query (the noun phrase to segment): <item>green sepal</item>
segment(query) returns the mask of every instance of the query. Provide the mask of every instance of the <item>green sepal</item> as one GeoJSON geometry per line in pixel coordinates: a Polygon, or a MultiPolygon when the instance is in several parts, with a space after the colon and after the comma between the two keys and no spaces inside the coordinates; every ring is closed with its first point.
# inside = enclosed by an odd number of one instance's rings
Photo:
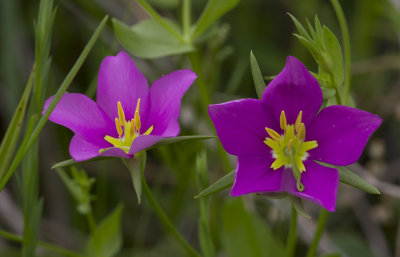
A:
{"type": "Polygon", "coordinates": [[[297,213],[298,213],[305,218],[309,219],[312,217],[305,211],[302,199],[298,197],[293,196],[289,196],[289,200],[292,204],[295,209],[296,209],[297,213]]]}
{"type": "Polygon", "coordinates": [[[121,218],[123,210],[123,206],[121,203],[118,207],[97,226],[90,236],[86,244],[86,257],[111,257],[116,255],[120,250],[122,245],[121,226],[121,218]]]}
{"type": "Polygon", "coordinates": [[[235,170],[233,170],[218,180],[213,184],[205,189],[193,198],[200,198],[209,196],[219,192],[223,190],[232,186],[235,178],[235,170]]]}
{"type": "Polygon", "coordinates": [[[340,182],[359,189],[368,193],[373,194],[380,194],[380,192],[377,188],[366,181],[355,173],[348,169],[347,167],[341,166],[332,165],[324,163],[318,162],[320,164],[324,166],[337,169],[339,173],[339,178],[340,182]]]}
{"type": "Polygon", "coordinates": [[[253,79],[256,92],[259,99],[261,99],[263,92],[266,87],[266,85],[263,77],[261,72],[257,61],[251,50],[250,55],[250,62],[252,74],[253,79]]]}
{"type": "Polygon", "coordinates": [[[142,152],[135,154],[134,158],[130,159],[122,159],[123,162],[128,169],[131,175],[132,180],[134,189],[136,193],[138,200],[138,204],[142,203],[141,202],[142,188],[142,176],[143,176],[146,163],[146,159],[147,155],[145,151],[142,151],[142,152]]]}

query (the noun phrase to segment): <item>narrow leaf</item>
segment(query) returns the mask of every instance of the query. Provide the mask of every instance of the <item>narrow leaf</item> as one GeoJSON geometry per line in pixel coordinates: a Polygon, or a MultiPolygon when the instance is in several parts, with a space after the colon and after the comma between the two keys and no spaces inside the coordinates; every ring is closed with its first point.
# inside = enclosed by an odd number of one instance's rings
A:
{"type": "Polygon", "coordinates": [[[70,159],[54,164],[51,168],[51,169],[55,169],[59,168],[68,167],[68,166],[82,164],[91,162],[104,160],[111,159],[115,159],[118,157],[98,157],[90,159],[83,161],[81,161],[79,162],[72,159],[70,159]]]}
{"type": "Polygon", "coordinates": [[[312,39],[311,37],[306,30],[302,25],[292,14],[288,13],[287,13],[292,20],[295,25],[297,30],[300,35],[301,36],[310,41],[312,41],[312,39]]]}
{"type": "Polygon", "coordinates": [[[235,171],[233,170],[230,172],[210,186],[202,191],[201,193],[196,196],[195,197],[195,198],[199,198],[206,197],[219,192],[227,188],[232,186],[235,178],[235,171]]]}
{"type": "Polygon", "coordinates": [[[261,99],[263,92],[266,87],[266,85],[261,72],[257,61],[251,50],[250,55],[250,60],[251,68],[254,84],[258,98],[261,99]]]}
{"type": "Polygon", "coordinates": [[[123,209],[123,205],[119,205],[116,210],[103,220],[92,233],[86,244],[86,252],[88,257],[111,257],[116,255],[120,250],[122,245],[121,226],[121,218],[123,209]]]}
{"type": "Polygon", "coordinates": [[[193,46],[180,41],[173,36],[158,23],[153,19],[145,20],[131,27],[130,27],[116,19],[112,19],[114,31],[118,39],[127,50],[134,55],[143,58],[149,58],[149,59],[162,57],[170,55],[181,54],[195,50],[193,46]]]}
{"type": "Polygon", "coordinates": [[[340,180],[341,182],[357,188],[371,194],[380,194],[379,190],[377,188],[370,184],[362,178],[358,176],[358,175],[347,168],[345,167],[340,166],[336,166],[339,172],[340,180]]]}
{"type": "Polygon", "coordinates": [[[332,74],[333,72],[335,86],[339,89],[342,88],[344,81],[344,67],[342,50],[340,45],[339,42],[334,34],[325,26],[323,26],[322,31],[323,39],[326,50],[329,56],[332,63],[332,74]]]}
{"type": "Polygon", "coordinates": [[[19,165],[28,150],[36,140],[54,108],[60,100],[63,94],[64,94],[79,70],[94,44],[96,42],[108,19],[106,15],[96,29],[92,36],[79,57],[70,71],[60,86],[51,102],[46,111],[39,121],[32,133],[25,136],[30,139],[24,140],[25,143],[21,145],[4,178],[0,176],[0,192],[1,192],[19,165]]]}
{"type": "Polygon", "coordinates": [[[309,214],[305,211],[303,203],[301,198],[292,196],[290,196],[289,199],[292,204],[298,213],[304,217],[308,219],[310,219],[311,218],[309,214]]]}
{"type": "Polygon", "coordinates": [[[15,151],[17,142],[19,137],[26,111],[27,104],[29,100],[31,94],[35,72],[35,67],[33,67],[28,81],[20,101],[14,113],[5,135],[1,142],[0,151],[0,179],[2,179],[7,169],[13,155],[15,151]]]}
{"type": "Polygon", "coordinates": [[[364,191],[368,193],[375,194],[380,194],[379,190],[377,188],[370,184],[362,178],[360,177],[355,173],[350,170],[346,167],[342,166],[338,166],[320,162],[316,162],[324,166],[332,168],[336,168],[339,172],[339,176],[340,182],[354,187],[364,191]]]}
{"type": "Polygon", "coordinates": [[[194,26],[193,36],[194,40],[196,38],[209,28],[217,20],[226,13],[235,7],[239,2],[239,0],[209,0],[206,7],[205,8],[199,19],[196,23],[195,28],[194,26]]]}

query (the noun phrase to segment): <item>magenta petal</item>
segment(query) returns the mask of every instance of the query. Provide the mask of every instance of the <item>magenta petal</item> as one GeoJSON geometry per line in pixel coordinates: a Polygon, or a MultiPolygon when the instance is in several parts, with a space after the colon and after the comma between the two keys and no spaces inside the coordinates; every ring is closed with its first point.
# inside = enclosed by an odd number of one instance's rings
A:
{"type": "Polygon", "coordinates": [[[303,111],[303,121],[306,126],[314,118],[322,104],[322,93],[317,81],[300,61],[293,57],[288,56],[287,59],[286,65],[282,71],[269,84],[264,91],[262,96],[262,100],[267,109],[271,111],[275,120],[279,123],[281,111],[284,110],[289,124],[294,124],[300,111],[303,111]]]}
{"type": "Polygon", "coordinates": [[[360,110],[345,106],[337,106],[325,107],[310,125],[306,132],[307,140],[317,140],[319,146],[309,152],[311,159],[337,165],[344,166],[352,164],[358,160],[369,138],[382,122],[382,119],[376,115],[360,110]]]}
{"type": "Polygon", "coordinates": [[[135,154],[152,146],[165,137],[161,136],[151,135],[141,135],[135,139],[130,149],[130,154],[135,154]]]}
{"type": "Polygon", "coordinates": [[[285,180],[286,186],[286,191],[291,194],[299,197],[307,199],[317,204],[322,206],[329,211],[335,211],[336,203],[337,192],[339,181],[339,175],[337,170],[335,169],[322,166],[310,160],[305,162],[306,171],[302,173],[301,177],[301,181],[306,189],[302,192],[298,192],[296,185],[296,182],[292,172],[287,172],[290,170],[285,170],[287,175],[285,180]]]}
{"type": "Polygon", "coordinates": [[[90,159],[95,157],[102,156],[111,156],[125,158],[130,158],[133,156],[127,154],[122,150],[118,148],[112,148],[100,154],[98,150],[105,148],[109,148],[109,145],[105,140],[103,145],[97,145],[90,143],[76,135],[72,139],[70,143],[69,150],[71,157],[76,161],[82,161],[90,159]]]}
{"type": "Polygon", "coordinates": [[[102,61],[98,77],[97,102],[112,120],[116,117],[118,117],[117,104],[120,101],[125,113],[126,118],[129,119],[133,118],[138,99],[141,98],[140,109],[140,113],[143,117],[148,111],[149,103],[148,99],[149,89],[148,82],[142,73],[138,70],[128,54],[124,52],[120,52],[117,56],[108,56],[102,61]]]}
{"type": "Polygon", "coordinates": [[[231,191],[231,196],[239,196],[244,194],[253,193],[282,192],[281,191],[282,172],[272,170],[270,167],[273,159],[265,155],[242,155],[238,157],[238,163],[236,169],[236,175],[234,184],[231,191]]]}
{"type": "Polygon", "coordinates": [[[276,125],[279,126],[279,119],[277,123],[273,122],[271,116],[264,112],[262,102],[255,99],[243,99],[215,105],[209,105],[208,109],[209,115],[216,129],[217,134],[226,151],[233,155],[248,154],[261,154],[270,155],[270,149],[264,142],[267,135],[265,127],[269,127],[273,129],[277,129],[276,125]]]}
{"type": "MultiPolygon", "coordinates": [[[[96,103],[85,95],[72,93],[65,93],[51,114],[48,120],[66,127],[82,138],[97,145],[101,145],[105,135],[115,136],[116,132],[115,125],[96,103]]],[[[45,102],[43,114],[45,112],[53,98],[52,96],[45,102]]]]}
{"type": "Polygon", "coordinates": [[[177,136],[179,133],[179,129],[178,118],[180,114],[181,100],[183,96],[196,78],[196,74],[192,71],[188,70],[179,70],[164,76],[154,82],[150,89],[150,98],[151,106],[146,121],[145,125],[142,129],[142,133],[148,128],[153,125],[154,127],[152,134],[155,135],[160,135],[170,137],[177,136]]]}

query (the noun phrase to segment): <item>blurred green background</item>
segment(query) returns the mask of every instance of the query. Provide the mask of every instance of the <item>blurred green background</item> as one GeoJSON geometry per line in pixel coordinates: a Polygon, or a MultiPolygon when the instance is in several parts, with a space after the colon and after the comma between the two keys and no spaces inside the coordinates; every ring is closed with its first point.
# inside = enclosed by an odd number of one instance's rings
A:
{"type": "MultiPolygon", "coordinates": [[[[381,257],[400,256],[400,80],[400,2],[395,0],[346,0],[341,2],[350,30],[352,57],[352,94],[358,107],[381,116],[385,121],[371,139],[359,163],[351,168],[381,190],[381,196],[371,196],[347,186],[340,186],[337,211],[329,217],[326,236],[320,246],[321,253],[340,252],[343,256],[358,257],[381,257]]],[[[203,73],[213,104],[234,99],[256,97],[250,70],[249,54],[252,49],[264,76],[274,76],[283,68],[287,55],[297,56],[311,71],[316,71],[317,65],[311,56],[291,33],[297,32],[287,13],[292,13],[303,25],[306,18],[313,20],[317,14],[320,21],[331,29],[341,42],[341,34],[337,20],[329,1],[315,0],[242,0],[235,8],[222,18],[214,28],[216,32],[199,47],[203,73]]],[[[209,178],[212,183],[234,167],[235,159],[224,162],[217,153],[217,140],[208,140],[166,146],[149,152],[146,176],[155,195],[169,216],[189,242],[199,248],[197,233],[199,203],[194,197],[199,191],[196,184],[195,158],[203,149],[207,149],[209,178]]],[[[99,221],[121,202],[125,205],[122,224],[124,244],[121,256],[185,256],[180,247],[164,230],[146,202],[138,205],[129,174],[119,160],[82,165],[90,176],[97,178],[92,192],[94,196],[94,215],[99,221]]],[[[46,98],[54,94],[58,86],[76,60],[96,26],[106,14],[132,25],[149,16],[134,0],[56,0],[57,9],[50,53],[52,61],[46,98]]],[[[88,228],[84,217],[77,213],[76,206],[56,172],[50,168],[54,163],[69,159],[68,148],[72,133],[65,128],[49,123],[42,132],[40,138],[40,194],[44,199],[44,208],[39,231],[39,239],[71,249],[81,249],[88,228]]],[[[4,134],[22,93],[34,60],[34,22],[37,17],[39,1],[15,0],[1,0],[0,8],[0,134],[4,134]]],[[[233,250],[237,241],[228,233],[232,222],[243,220],[239,204],[230,199],[228,190],[211,197],[210,221],[212,238],[220,256],[243,256],[233,250]]],[[[99,65],[105,56],[115,54],[123,48],[118,41],[109,22],[68,91],[85,93],[94,99],[99,65]]],[[[286,202],[250,196],[244,197],[246,210],[265,226],[264,235],[269,235],[281,243],[285,242],[288,226],[290,205],[286,202]]],[[[193,85],[183,100],[181,116],[181,135],[214,134],[201,104],[197,87],[193,85]]],[[[0,228],[19,234],[22,234],[23,221],[15,176],[0,196],[0,228]]],[[[191,68],[186,58],[179,55],[150,60],[132,58],[151,83],[162,75],[183,67],[191,68]]],[[[313,219],[299,219],[299,257],[310,242],[318,211],[315,205],[305,204],[313,219]]],[[[177,0],[151,0],[151,4],[165,17],[179,21],[181,1],[177,0]]],[[[20,245],[0,238],[0,256],[19,256],[20,245]]],[[[206,4],[205,0],[192,1],[193,19],[197,19],[206,4]]],[[[59,256],[41,249],[37,256],[59,256]]]]}

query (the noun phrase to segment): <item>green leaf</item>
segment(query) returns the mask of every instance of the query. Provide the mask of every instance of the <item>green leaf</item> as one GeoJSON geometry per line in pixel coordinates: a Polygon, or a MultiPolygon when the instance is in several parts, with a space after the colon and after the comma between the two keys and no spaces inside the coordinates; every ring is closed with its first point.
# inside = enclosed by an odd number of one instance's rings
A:
{"type": "Polygon", "coordinates": [[[332,63],[332,72],[334,77],[336,88],[341,88],[344,82],[344,71],[343,56],[341,47],[335,35],[325,26],[323,26],[322,30],[322,34],[325,47],[330,59],[332,63]]]}
{"type": "Polygon", "coordinates": [[[114,31],[118,39],[127,50],[134,55],[143,58],[149,58],[149,59],[162,57],[170,55],[181,54],[195,50],[193,46],[181,42],[177,39],[156,21],[154,19],[150,19],[142,21],[132,27],[130,27],[115,18],[112,20],[114,31]]]}
{"type": "Polygon", "coordinates": [[[199,198],[206,197],[219,192],[227,188],[232,186],[235,178],[235,171],[233,170],[227,174],[223,177],[207,188],[205,189],[194,198],[199,198]]]}
{"type": "Polygon", "coordinates": [[[98,26],[87,44],[79,57],[63,81],[53,98],[46,111],[40,119],[31,134],[25,136],[23,143],[18,150],[5,176],[6,177],[0,177],[0,192],[1,192],[21,162],[27,152],[32,145],[36,140],[47,121],[52,112],[60,100],[62,96],[66,91],[79,70],[94,44],[96,42],[108,19],[106,15],[98,26]]]}
{"type": "Polygon", "coordinates": [[[116,159],[119,157],[97,157],[95,158],[90,159],[83,161],[78,161],[78,162],[72,159],[69,159],[55,164],[50,168],[53,169],[54,169],[66,167],[73,165],[77,165],[91,162],[105,160],[112,159],[116,159]]]}
{"type": "Polygon", "coordinates": [[[312,41],[312,39],[311,37],[302,25],[292,14],[288,13],[287,13],[290,17],[295,25],[297,30],[300,35],[301,36],[307,40],[310,41],[312,41]]]}
{"type": "Polygon", "coordinates": [[[177,143],[185,141],[194,140],[200,140],[213,139],[217,138],[215,136],[199,135],[196,135],[192,136],[181,136],[175,137],[165,138],[161,140],[151,147],[147,149],[152,149],[160,146],[165,145],[177,143]]]}
{"type": "Polygon", "coordinates": [[[27,84],[24,91],[20,101],[14,113],[5,135],[1,142],[0,151],[0,179],[2,179],[7,169],[13,155],[14,154],[22,126],[26,111],[27,104],[29,100],[31,93],[33,84],[33,80],[35,75],[35,68],[33,67],[27,84]]]}
{"type": "Polygon", "coordinates": [[[197,38],[200,35],[210,27],[217,20],[223,15],[235,7],[239,2],[239,0],[209,0],[206,7],[205,8],[199,19],[196,23],[194,27],[193,34],[193,39],[197,38]]]}
{"type": "Polygon", "coordinates": [[[123,209],[123,205],[119,205],[116,210],[103,220],[96,228],[91,235],[86,244],[86,253],[88,257],[111,257],[116,255],[120,250],[122,245],[121,226],[121,218],[123,209]]]}
{"type": "Polygon", "coordinates": [[[320,164],[327,167],[335,168],[339,171],[339,175],[340,181],[341,182],[359,189],[372,194],[380,194],[379,190],[377,188],[370,184],[362,178],[358,176],[358,175],[347,168],[348,167],[332,165],[324,163],[318,162],[320,164]]]}
{"type": "Polygon", "coordinates": [[[277,237],[272,232],[264,221],[258,216],[247,212],[244,207],[243,202],[241,198],[232,198],[225,202],[222,213],[223,229],[222,238],[225,252],[227,257],[241,257],[245,256],[260,257],[284,257],[284,248],[281,242],[277,241],[277,237]]]}
{"type": "Polygon", "coordinates": [[[266,87],[266,85],[261,72],[259,66],[255,57],[253,54],[252,50],[250,53],[250,60],[251,68],[254,84],[258,98],[261,99],[263,92],[266,87]]]}

